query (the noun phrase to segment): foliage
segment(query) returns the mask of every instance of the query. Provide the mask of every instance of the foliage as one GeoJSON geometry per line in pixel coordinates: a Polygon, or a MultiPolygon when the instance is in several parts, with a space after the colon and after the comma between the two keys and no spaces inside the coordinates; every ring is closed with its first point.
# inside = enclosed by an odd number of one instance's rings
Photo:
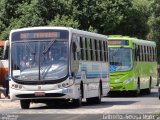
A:
{"type": "Polygon", "coordinates": [[[149,20],[150,30],[149,36],[151,40],[152,39],[155,40],[157,43],[157,51],[158,61],[160,64],[160,4],[159,0],[154,0],[151,4],[151,8],[152,14],[149,20]]]}
{"type": "Polygon", "coordinates": [[[63,26],[77,28],[79,27],[79,23],[75,20],[67,16],[61,15],[63,16],[58,15],[56,16],[55,17],[49,24],[49,25],[54,26],[63,26]]]}
{"type": "Polygon", "coordinates": [[[147,34],[148,34],[149,30],[149,27],[147,23],[148,19],[150,15],[150,9],[148,9],[149,7],[150,2],[147,0],[133,0],[132,3],[132,7],[126,11],[125,17],[122,22],[122,23],[117,27],[121,29],[118,29],[119,32],[124,35],[128,35],[136,37],[143,39],[145,39],[147,34]]]}
{"type": "Polygon", "coordinates": [[[96,32],[107,35],[112,34],[120,34],[124,35],[137,37],[145,39],[147,34],[149,37],[147,38],[156,39],[158,44],[160,32],[159,34],[160,24],[160,19],[159,15],[160,11],[160,5],[159,0],[0,0],[0,39],[4,39],[4,40],[8,39],[9,33],[12,29],[34,26],[46,26],[50,25],[55,26],[64,26],[71,27],[84,30],[96,32]]]}

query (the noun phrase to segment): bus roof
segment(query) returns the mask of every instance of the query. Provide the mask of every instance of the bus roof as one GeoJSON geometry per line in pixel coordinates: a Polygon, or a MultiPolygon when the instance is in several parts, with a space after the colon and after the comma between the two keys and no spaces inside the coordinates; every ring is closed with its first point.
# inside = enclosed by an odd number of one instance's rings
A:
{"type": "Polygon", "coordinates": [[[55,26],[41,26],[37,27],[31,27],[25,28],[15,29],[11,30],[10,34],[12,34],[14,32],[24,31],[28,30],[32,30],[45,29],[52,29],[63,30],[61,29],[71,31],[77,33],[88,35],[93,35],[95,36],[99,35],[105,39],[109,38],[108,37],[108,36],[96,33],[92,32],[90,32],[82,30],[75,29],[71,27],[67,27],[55,26]]]}
{"type": "Polygon", "coordinates": [[[152,46],[156,46],[156,42],[154,41],[152,41],[140,39],[133,37],[128,36],[116,35],[112,35],[110,36],[109,34],[108,40],[130,40],[128,41],[132,42],[136,44],[143,45],[152,46]]]}

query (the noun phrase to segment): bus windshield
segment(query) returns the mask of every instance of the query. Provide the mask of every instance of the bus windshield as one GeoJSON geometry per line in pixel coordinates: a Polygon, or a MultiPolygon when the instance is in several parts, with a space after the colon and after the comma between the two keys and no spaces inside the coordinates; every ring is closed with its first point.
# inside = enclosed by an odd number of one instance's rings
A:
{"type": "Polygon", "coordinates": [[[109,52],[110,66],[110,72],[122,71],[126,71],[131,69],[132,67],[132,50],[128,48],[109,48],[109,52]]]}
{"type": "Polygon", "coordinates": [[[14,79],[21,81],[45,81],[50,80],[48,81],[54,80],[52,81],[57,80],[63,78],[68,74],[68,40],[66,39],[62,40],[52,39],[50,40],[45,41],[43,40],[39,41],[19,42],[12,43],[12,54],[11,58],[12,66],[12,74],[14,79]]]}

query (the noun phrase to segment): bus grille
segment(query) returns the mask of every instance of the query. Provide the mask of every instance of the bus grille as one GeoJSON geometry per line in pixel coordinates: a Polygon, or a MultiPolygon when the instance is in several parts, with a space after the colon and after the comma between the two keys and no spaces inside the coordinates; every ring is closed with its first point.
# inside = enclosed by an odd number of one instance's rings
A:
{"type": "Polygon", "coordinates": [[[23,98],[32,98],[45,97],[61,97],[65,95],[66,94],[58,93],[46,93],[45,96],[36,96],[33,94],[22,94],[16,95],[16,97],[23,98]]]}

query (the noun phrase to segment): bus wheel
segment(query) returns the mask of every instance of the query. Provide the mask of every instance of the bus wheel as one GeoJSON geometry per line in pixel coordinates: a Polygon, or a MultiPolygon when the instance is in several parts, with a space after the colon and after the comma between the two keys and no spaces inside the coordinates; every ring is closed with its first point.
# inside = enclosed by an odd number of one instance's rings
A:
{"type": "Polygon", "coordinates": [[[95,97],[95,103],[100,103],[101,101],[101,96],[102,98],[101,91],[101,87],[99,85],[98,92],[98,97],[95,97]]]}
{"type": "Polygon", "coordinates": [[[78,107],[82,106],[82,86],[80,89],[80,94],[78,99],[73,99],[73,103],[74,107],[78,107]]]}
{"type": "Polygon", "coordinates": [[[93,104],[97,104],[101,102],[101,96],[102,98],[101,92],[102,94],[101,89],[101,87],[99,85],[98,92],[98,96],[97,97],[89,98],[86,99],[87,103],[93,104]]]}
{"type": "Polygon", "coordinates": [[[151,89],[152,81],[151,83],[152,78],[150,76],[149,87],[147,90],[147,94],[150,94],[151,93],[151,89]]]}
{"type": "Polygon", "coordinates": [[[137,85],[136,96],[139,96],[141,90],[140,87],[140,83],[139,81],[137,85]]]}
{"type": "Polygon", "coordinates": [[[20,100],[20,104],[22,109],[29,109],[30,103],[30,101],[28,100],[20,100]]]}
{"type": "Polygon", "coordinates": [[[140,81],[138,79],[137,88],[133,93],[134,96],[137,97],[139,96],[141,90],[140,89],[140,81]]]}

